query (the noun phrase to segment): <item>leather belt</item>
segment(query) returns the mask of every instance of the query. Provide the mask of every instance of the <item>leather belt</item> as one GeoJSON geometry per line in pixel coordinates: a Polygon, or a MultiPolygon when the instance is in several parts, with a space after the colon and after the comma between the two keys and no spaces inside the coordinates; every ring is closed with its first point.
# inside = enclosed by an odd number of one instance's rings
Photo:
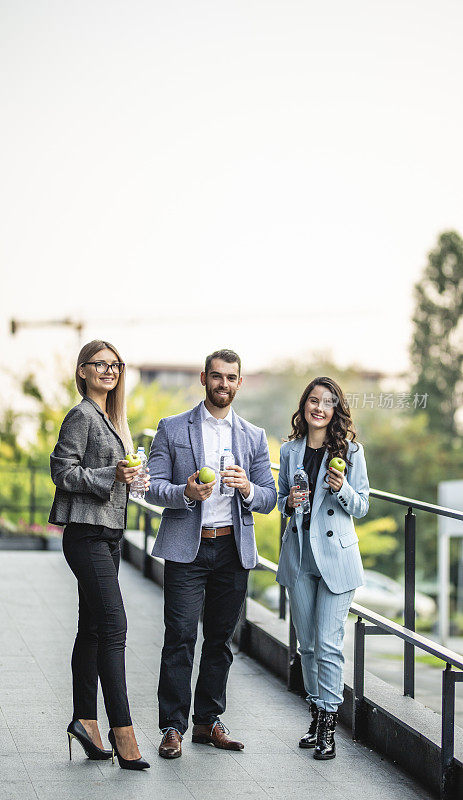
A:
{"type": "Polygon", "coordinates": [[[212,539],[220,536],[229,535],[233,533],[233,526],[224,526],[226,527],[214,528],[207,528],[203,527],[201,530],[201,538],[212,539]]]}

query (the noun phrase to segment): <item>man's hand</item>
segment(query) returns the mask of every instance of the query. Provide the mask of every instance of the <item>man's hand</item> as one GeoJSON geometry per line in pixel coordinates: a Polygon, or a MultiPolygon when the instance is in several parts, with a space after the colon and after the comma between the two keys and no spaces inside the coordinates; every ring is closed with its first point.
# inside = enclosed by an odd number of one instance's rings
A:
{"type": "Polygon", "coordinates": [[[216,483],[216,479],[206,484],[199,484],[195,482],[199,474],[199,469],[187,479],[187,484],[184,492],[188,499],[202,502],[208,499],[212,493],[213,488],[216,483]]]}
{"type": "Polygon", "coordinates": [[[245,500],[249,496],[251,487],[245,471],[243,468],[237,465],[231,465],[225,470],[220,472],[220,474],[223,478],[226,485],[233,487],[239,490],[245,500]]]}

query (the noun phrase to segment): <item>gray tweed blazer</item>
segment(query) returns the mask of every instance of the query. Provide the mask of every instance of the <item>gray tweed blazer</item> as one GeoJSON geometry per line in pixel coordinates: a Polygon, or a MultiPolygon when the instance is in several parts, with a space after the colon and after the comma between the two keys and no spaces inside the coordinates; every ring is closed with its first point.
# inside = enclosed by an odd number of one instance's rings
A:
{"type": "Polygon", "coordinates": [[[128,491],[128,485],[115,480],[116,463],[125,457],[125,448],[113,425],[95,401],[85,396],[81,402],[70,410],[64,419],[60,431],[58,441],[50,457],[51,476],[56,488],[54,500],[49,517],[49,523],[63,526],[70,522],[94,524],[116,529],[125,528],[128,491]]]}

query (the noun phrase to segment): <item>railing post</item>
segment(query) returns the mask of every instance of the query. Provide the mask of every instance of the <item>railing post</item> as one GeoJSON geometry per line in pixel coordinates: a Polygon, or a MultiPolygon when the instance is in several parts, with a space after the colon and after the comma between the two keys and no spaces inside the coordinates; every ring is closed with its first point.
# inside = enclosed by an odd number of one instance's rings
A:
{"type": "Polygon", "coordinates": [[[151,516],[147,509],[144,513],[144,550],[143,573],[144,577],[150,577],[150,556],[147,551],[148,549],[148,536],[151,535],[151,516]]]}
{"type": "MultiPolygon", "coordinates": [[[[415,631],[415,572],[416,550],[416,517],[411,506],[409,507],[405,519],[405,578],[404,601],[404,626],[410,630],[415,631]]],[[[404,641],[404,695],[414,698],[415,686],[415,647],[411,644],[404,641]]]]}
{"type": "Polygon", "coordinates": [[[442,674],[442,727],[441,750],[441,796],[442,800],[450,800],[453,796],[453,779],[454,737],[455,688],[455,674],[452,670],[450,664],[447,664],[445,669],[442,674]]]}
{"type": "Polygon", "coordinates": [[[237,625],[238,633],[238,649],[242,652],[246,652],[248,648],[248,637],[247,614],[247,605],[248,593],[246,590],[246,594],[241,608],[237,625]]]}
{"type": "Polygon", "coordinates": [[[362,734],[362,727],[364,708],[364,671],[365,649],[365,624],[360,617],[355,624],[354,651],[353,699],[352,718],[352,736],[354,740],[358,740],[362,734]]]}
{"type": "Polygon", "coordinates": [[[36,501],[36,468],[34,464],[30,463],[30,487],[29,510],[29,522],[31,526],[35,523],[36,501]]]}
{"type": "MultiPolygon", "coordinates": [[[[286,617],[286,590],[285,586],[281,585],[279,587],[279,618],[284,620],[286,617]]],[[[286,526],[286,518],[282,513],[280,516],[280,530],[279,551],[281,554],[281,544],[283,536],[286,526]]]]}

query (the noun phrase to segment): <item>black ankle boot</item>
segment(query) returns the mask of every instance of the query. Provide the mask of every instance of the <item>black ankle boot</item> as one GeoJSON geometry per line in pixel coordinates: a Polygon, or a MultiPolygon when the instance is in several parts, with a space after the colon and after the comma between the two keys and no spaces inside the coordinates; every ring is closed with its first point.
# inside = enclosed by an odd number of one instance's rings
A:
{"type": "Polygon", "coordinates": [[[319,709],[316,736],[316,743],[314,753],[314,758],[318,760],[326,760],[334,758],[336,754],[334,736],[338,713],[336,712],[328,712],[323,709],[319,709]]]}
{"type": "Polygon", "coordinates": [[[310,711],[312,716],[312,720],[309,729],[305,735],[300,739],[299,743],[299,747],[307,749],[314,748],[316,744],[316,732],[318,717],[318,708],[315,703],[311,702],[310,705],[310,711]]]}

